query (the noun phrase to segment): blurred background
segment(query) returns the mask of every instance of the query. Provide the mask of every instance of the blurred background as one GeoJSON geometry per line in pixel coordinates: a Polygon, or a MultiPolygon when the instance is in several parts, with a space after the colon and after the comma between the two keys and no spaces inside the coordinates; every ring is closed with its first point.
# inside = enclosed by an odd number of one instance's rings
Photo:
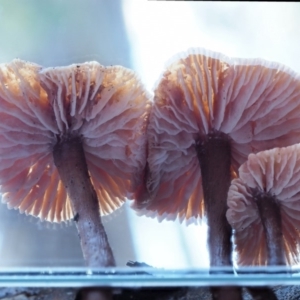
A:
{"type": "MultiPolygon", "coordinates": [[[[0,0],[0,63],[8,62],[15,58],[31,61],[44,66],[56,66],[95,60],[104,65],[122,65],[136,71],[146,86],[150,91],[163,70],[166,61],[178,53],[192,47],[203,47],[236,57],[258,57],[284,64],[300,73],[300,3],[200,2],[175,1],[117,0],[53,0],[49,1],[29,0],[25,1],[9,0],[0,0]]],[[[154,219],[138,216],[131,210],[129,201],[120,209],[103,220],[117,261],[118,266],[125,266],[128,260],[141,261],[156,267],[171,268],[209,267],[206,245],[206,226],[167,221],[159,222],[154,219]]],[[[84,266],[76,229],[72,223],[59,225],[41,223],[35,218],[21,215],[16,211],[8,210],[5,205],[0,205],[0,267],[21,266],[84,266]]]]}

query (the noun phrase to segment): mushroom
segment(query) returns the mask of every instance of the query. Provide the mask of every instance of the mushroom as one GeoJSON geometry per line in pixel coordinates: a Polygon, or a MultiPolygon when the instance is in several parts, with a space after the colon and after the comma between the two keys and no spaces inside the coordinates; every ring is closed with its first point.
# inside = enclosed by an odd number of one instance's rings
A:
{"type": "Polygon", "coordinates": [[[227,218],[229,222],[234,230],[234,239],[238,256],[238,262],[243,265],[261,265],[276,266],[299,263],[300,224],[300,144],[282,148],[277,148],[249,155],[248,159],[239,169],[239,177],[233,180],[230,187],[228,195],[228,205],[227,218]]]}
{"type": "Polygon", "coordinates": [[[111,212],[122,205],[126,197],[130,198],[135,190],[141,183],[141,175],[146,161],[146,139],[145,132],[149,107],[148,95],[133,72],[120,66],[104,67],[96,62],[92,62],[64,67],[43,69],[37,65],[15,59],[12,63],[0,65],[0,189],[3,201],[10,207],[51,222],[60,222],[74,218],[79,234],[84,257],[88,266],[95,267],[115,266],[115,261],[100,216],[111,212]]]}
{"type": "Polygon", "coordinates": [[[136,194],[133,206],[139,214],[171,220],[178,218],[192,222],[206,215],[208,226],[208,244],[210,256],[210,265],[214,267],[232,266],[232,247],[231,242],[232,230],[226,218],[227,204],[227,195],[230,183],[238,168],[247,158],[248,154],[279,146],[287,146],[300,141],[300,81],[295,72],[280,64],[257,59],[232,59],[221,54],[203,49],[192,49],[170,60],[155,89],[154,104],[149,118],[148,135],[148,149],[149,155],[145,172],[145,184],[136,194]]]}

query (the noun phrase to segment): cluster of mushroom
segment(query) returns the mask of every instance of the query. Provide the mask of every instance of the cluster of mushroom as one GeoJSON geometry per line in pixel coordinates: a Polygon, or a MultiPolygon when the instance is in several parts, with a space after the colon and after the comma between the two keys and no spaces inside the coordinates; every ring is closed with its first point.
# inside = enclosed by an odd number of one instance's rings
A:
{"type": "MultiPolygon", "coordinates": [[[[276,147],[284,147],[300,143],[300,78],[296,73],[282,65],[258,59],[236,59],[202,49],[193,49],[171,60],[155,88],[154,101],[149,120],[148,131],[148,154],[145,186],[137,192],[134,207],[142,214],[170,220],[178,218],[190,222],[206,216],[208,227],[208,244],[211,267],[232,266],[232,228],[235,228],[235,240],[239,254],[239,262],[250,265],[254,263],[278,265],[297,260],[300,226],[298,212],[299,208],[297,183],[298,177],[297,146],[258,153],[276,147]],[[241,178],[231,182],[238,174],[238,167],[241,178]],[[273,158],[281,153],[282,158],[273,158]]],[[[223,289],[212,290],[214,299],[227,299],[223,289]]],[[[241,299],[241,292],[237,287],[230,290],[231,299],[241,299]]]]}
{"type": "Polygon", "coordinates": [[[291,70],[279,64],[257,59],[232,59],[221,54],[203,49],[192,49],[170,61],[155,89],[153,102],[133,72],[119,66],[106,68],[94,62],[57,68],[45,68],[18,60],[0,66],[0,190],[3,200],[8,206],[50,221],[63,221],[75,217],[85,258],[89,266],[114,266],[114,259],[99,214],[107,214],[122,204],[126,198],[134,199],[133,207],[138,213],[162,219],[185,219],[189,222],[206,216],[209,230],[208,239],[211,266],[232,266],[232,226],[235,230],[235,238],[240,262],[247,264],[281,264],[297,260],[300,224],[297,216],[298,208],[298,146],[290,146],[300,142],[300,77],[291,70]],[[249,237],[257,235],[255,244],[249,237]]]}
{"type": "MultiPolygon", "coordinates": [[[[136,195],[135,207],[142,213],[152,215],[154,211],[160,218],[172,219],[179,218],[194,219],[206,215],[209,228],[208,242],[211,258],[211,266],[223,266],[231,264],[231,229],[226,218],[227,206],[227,196],[232,178],[237,176],[238,168],[246,162],[249,154],[278,147],[288,146],[300,142],[300,79],[298,75],[282,65],[257,59],[231,59],[221,54],[201,49],[193,49],[170,62],[157,85],[148,127],[148,160],[146,185],[136,195]]],[[[231,224],[242,227],[248,226],[254,212],[245,210],[248,202],[243,198],[239,203],[236,190],[242,193],[241,181],[235,180],[230,190],[228,202],[230,209],[227,214],[231,224]]],[[[251,176],[260,181],[259,189],[264,191],[266,179],[262,179],[262,170],[252,162],[252,167],[245,171],[246,167],[241,167],[244,183],[249,181],[251,176]]],[[[257,163],[269,177],[285,176],[283,184],[291,184],[292,173],[288,163],[285,168],[289,170],[284,172],[280,169],[269,166],[264,168],[257,163]],[[274,174],[275,170],[281,174],[274,174]]],[[[268,185],[267,192],[279,194],[268,185]]],[[[293,199],[288,201],[291,215],[293,199]]],[[[278,164],[284,169],[282,160],[278,164]]],[[[251,180],[251,187],[256,188],[251,180]]],[[[284,158],[289,162],[292,158],[284,158]]],[[[255,160],[253,155],[249,159],[255,160]]]]}

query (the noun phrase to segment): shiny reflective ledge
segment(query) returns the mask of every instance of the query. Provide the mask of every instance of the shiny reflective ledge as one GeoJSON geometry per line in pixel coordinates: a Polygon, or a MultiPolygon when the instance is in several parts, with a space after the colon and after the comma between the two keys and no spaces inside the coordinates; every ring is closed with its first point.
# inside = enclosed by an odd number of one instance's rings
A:
{"type": "Polygon", "coordinates": [[[136,267],[132,268],[108,268],[98,269],[76,268],[55,268],[51,269],[31,268],[14,269],[16,268],[2,269],[0,273],[0,287],[15,287],[19,286],[34,287],[52,286],[53,287],[73,287],[96,286],[125,287],[152,287],[199,286],[224,286],[228,285],[247,286],[297,285],[299,285],[300,275],[300,269],[294,269],[279,267],[268,267],[264,268],[260,267],[238,268],[233,275],[230,268],[195,269],[177,270],[167,270],[152,268],[143,268],[136,267]]]}

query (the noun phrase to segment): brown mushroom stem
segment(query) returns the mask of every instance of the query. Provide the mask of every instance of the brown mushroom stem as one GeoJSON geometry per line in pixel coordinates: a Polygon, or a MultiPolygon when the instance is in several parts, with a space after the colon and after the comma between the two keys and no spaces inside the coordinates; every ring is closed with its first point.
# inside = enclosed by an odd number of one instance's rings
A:
{"type": "Polygon", "coordinates": [[[230,142],[225,134],[218,132],[214,132],[209,134],[203,139],[198,142],[196,146],[197,154],[201,169],[205,208],[207,218],[208,230],[208,243],[210,258],[210,266],[215,267],[232,266],[231,253],[232,255],[232,247],[231,240],[232,230],[226,218],[227,204],[227,194],[229,189],[231,178],[230,166],[231,164],[231,153],[230,142]]]}
{"type": "Polygon", "coordinates": [[[264,229],[264,233],[266,238],[267,250],[267,262],[268,266],[275,266],[286,265],[282,228],[280,208],[279,204],[276,198],[268,193],[262,192],[257,189],[253,190],[253,196],[258,209],[259,215],[264,229]]]}
{"type": "Polygon", "coordinates": [[[79,235],[84,258],[88,267],[102,267],[115,266],[115,260],[110,246],[107,237],[105,230],[101,221],[97,196],[90,179],[81,139],[79,136],[69,135],[66,134],[59,139],[53,150],[54,162],[57,168],[62,181],[71,200],[72,206],[79,235]]]}
{"type": "Polygon", "coordinates": [[[79,291],[75,299],[76,300],[112,300],[113,298],[112,294],[110,289],[89,288],[84,288],[80,290],[79,291]]]}
{"type": "MultiPolygon", "coordinates": [[[[200,164],[205,207],[208,229],[208,245],[210,257],[210,266],[215,267],[232,266],[232,261],[231,257],[232,251],[232,246],[231,242],[232,230],[226,218],[227,204],[227,196],[231,179],[230,164],[231,166],[231,153],[230,142],[225,134],[218,132],[212,132],[206,136],[201,140],[197,141],[196,148],[198,159],[200,164]]],[[[237,300],[242,299],[241,289],[238,287],[215,287],[211,289],[213,299],[228,299],[237,300]]]]}
{"type": "Polygon", "coordinates": [[[235,300],[242,300],[242,293],[241,288],[237,287],[229,287],[225,286],[227,287],[214,287],[210,288],[211,294],[212,292],[212,300],[235,300]]]}

